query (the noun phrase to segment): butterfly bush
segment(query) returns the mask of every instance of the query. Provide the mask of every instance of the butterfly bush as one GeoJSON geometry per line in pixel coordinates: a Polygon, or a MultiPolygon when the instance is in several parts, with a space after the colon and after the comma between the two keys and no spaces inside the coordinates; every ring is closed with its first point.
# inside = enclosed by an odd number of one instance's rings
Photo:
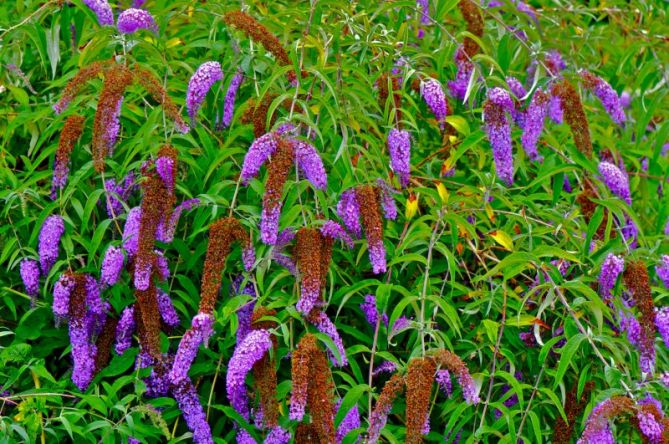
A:
{"type": "Polygon", "coordinates": [[[387,143],[391,161],[391,166],[394,172],[398,175],[400,183],[404,188],[409,184],[410,174],[410,153],[411,145],[410,134],[406,131],[393,128],[390,131],[388,136],[387,143]]]}
{"type": "Polygon", "coordinates": [[[141,29],[149,30],[155,32],[159,31],[153,17],[150,13],[142,9],[129,8],[123,11],[118,17],[117,26],[118,30],[123,34],[131,34],[136,32],[141,29]]]}
{"type": "Polygon", "coordinates": [[[513,101],[507,92],[500,88],[494,88],[488,92],[488,99],[485,106],[484,116],[486,125],[485,129],[492,149],[495,162],[497,176],[508,186],[512,185],[513,181],[513,156],[510,124],[504,112],[511,112],[514,108],[513,101]]]}
{"type": "Polygon", "coordinates": [[[93,13],[97,16],[98,21],[101,26],[114,26],[114,19],[112,9],[110,5],[107,0],[83,0],[83,3],[90,8],[93,13]]]}
{"type": "Polygon", "coordinates": [[[65,230],[63,218],[58,215],[52,215],[46,218],[40,230],[38,248],[41,270],[44,275],[48,275],[51,269],[58,257],[59,253],[59,246],[61,238],[65,230]]]}

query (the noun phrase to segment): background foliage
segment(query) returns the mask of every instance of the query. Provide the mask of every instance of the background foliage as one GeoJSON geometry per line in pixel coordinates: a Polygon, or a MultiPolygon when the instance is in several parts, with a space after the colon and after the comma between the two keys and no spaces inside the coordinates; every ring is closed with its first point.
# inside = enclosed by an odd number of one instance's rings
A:
{"type": "MultiPolygon", "coordinates": [[[[342,190],[390,176],[385,136],[396,120],[390,102],[380,107],[375,83],[402,56],[409,60],[402,90],[403,122],[412,135],[412,184],[395,198],[408,212],[384,224],[390,271],[387,275],[372,275],[363,239],[351,251],[336,247],[326,286],[329,309],[347,348],[350,367],[334,371],[337,393],[350,405],[358,403],[365,428],[370,396],[378,396],[383,377],[369,387],[367,375],[374,334],[358,306],[370,292],[393,321],[402,314],[414,319],[410,328],[391,338],[381,329],[376,358],[404,364],[422,353],[423,337],[430,348],[447,348],[463,358],[481,389],[481,404],[469,407],[459,396],[435,396],[431,408],[432,430],[425,441],[504,442],[550,440],[556,418],[562,415],[566,392],[591,380],[596,385],[588,408],[624,388],[668,402],[666,388],[651,376],[641,377],[636,350],[616,331],[616,316],[593,290],[602,261],[610,251],[645,260],[650,269],[669,248],[663,229],[669,215],[669,199],[657,189],[669,176],[669,159],[661,153],[669,134],[667,115],[668,3],[613,0],[605,2],[535,2],[538,22],[512,7],[484,10],[485,32],[476,62],[483,79],[472,88],[468,105],[451,100],[450,122],[458,134],[444,141],[435,120],[410,83],[433,75],[444,84],[455,77],[454,52],[466,34],[456,0],[431,1],[434,21],[419,40],[414,1],[244,1],[246,10],[277,35],[297,67],[302,59],[307,76],[301,90],[313,92],[308,100],[297,98],[295,118],[311,128],[328,172],[328,190],[313,193],[305,181],[286,187],[281,226],[301,226],[323,217],[336,219],[335,207],[342,190]],[[492,154],[480,120],[486,87],[503,86],[510,75],[525,81],[527,66],[551,49],[561,51],[567,63],[567,77],[584,67],[604,78],[619,92],[628,91],[632,99],[625,128],[614,125],[597,100],[581,91],[596,151],[607,149],[622,157],[630,175],[634,212],[641,232],[639,248],[627,252],[619,236],[600,240],[592,253],[582,233],[591,233],[575,202],[576,192],[562,190],[564,174],[575,186],[587,171],[597,175],[597,163],[579,156],[566,125],[547,125],[539,148],[546,161],[532,164],[515,143],[516,184],[507,188],[495,178],[492,154]],[[533,332],[544,344],[528,348],[518,335],[533,332]],[[550,262],[570,261],[564,278],[550,262]],[[440,176],[445,161],[457,170],[452,178],[440,176]],[[519,401],[507,408],[503,403],[515,394],[519,401]],[[539,284],[532,293],[526,291],[540,274],[539,284]],[[519,39],[513,30],[523,30],[528,40],[519,39]],[[567,345],[552,349],[563,338],[567,345]]],[[[269,93],[278,94],[269,110],[283,122],[292,116],[280,103],[295,92],[270,55],[224,24],[222,13],[240,6],[217,1],[149,0],[146,5],[160,26],[157,36],[144,31],[127,38],[135,43],[128,52],[113,28],[100,27],[91,11],[79,1],[10,0],[0,4],[0,412],[0,442],[123,442],[130,435],[147,442],[178,442],[189,436],[173,398],[144,399],[143,371],[134,370],[135,348],[113,359],[83,394],[70,381],[71,363],[67,330],[54,327],[51,305],[53,284],[68,267],[97,275],[105,249],[120,242],[120,233],[104,211],[103,177],[93,170],[88,142],[101,81],[92,81],[75,103],[87,118],[85,133],[73,153],[71,180],[57,201],[49,198],[52,165],[64,119],[51,110],[68,80],[89,62],[124,55],[158,75],[177,104],[184,105],[187,81],[202,61],[218,60],[227,76],[208,96],[199,116],[200,124],[186,136],[164,130],[162,109],[145,100],[143,91],[132,87],[124,100],[120,140],[107,165],[107,176],[119,179],[151,157],[167,141],[179,149],[178,200],[199,196],[204,205],[184,215],[173,243],[165,247],[172,273],[168,287],[183,324],[163,342],[172,349],[196,312],[209,223],[228,214],[243,157],[253,139],[252,125],[240,123],[247,102],[269,93]],[[57,212],[67,221],[59,261],[41,286],[39,300],[33,309],[19,278],[19,260],[36,255],[38,233],[44,219],[57,212]],[[214,131],[227,85],[238,66],[245,73],[231,129],[214,131]]],[[[259,304],[278,310],[279,327],[279,397],[285,414],[291,367],[285,358],[308,327],[293,308],[299,291],[292,275],[269,259],[270,250],[259,241],[258,228],[266,172],[240,191],[234,212],[253,233],[259,264],[252,274],[259,291],[259,304]]],[[[221,443],[234,441],[233,419],[222,381],[235,344],[237,299],[228,297],[230,281],[243,270],[236,255],[229,260],[216,313],[215,335],[208,349],[201,349],[191,371],[214,434],[221,443]]],[[[128,277],[104,293],[117,313],[134,299],[128,277]]],[[[383,436],[390,442],[404,441],[404,405],[399,400],[383,436]]],[[[622,202],[603,191],[599,205],[621,215],[622,202]]],[[[657,373],[669,370],[668,350],[658,341],[657,373]]],[[[667,305],[668,290],[658,283],[652,289],[656,306],[667,305]]],[[[580,433],[586,415],[575,420],[580,433]]],[[[126,204],[138,205],[137,195],[126,204]]]]}

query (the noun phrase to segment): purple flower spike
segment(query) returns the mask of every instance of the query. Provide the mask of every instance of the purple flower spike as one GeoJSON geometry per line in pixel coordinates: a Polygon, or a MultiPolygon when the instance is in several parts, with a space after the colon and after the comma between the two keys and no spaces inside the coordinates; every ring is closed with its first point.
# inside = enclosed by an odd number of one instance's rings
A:
{"type": "Polygon", "coordinates": [[[279,221],[283,202],[278,202],[271,208],[263,207],[261,214],[260,228],[261,240],[267,245],[275,245],[278,233],[279,221]]]}
{"type": "Polygon", "coordinates": [[[145,10],[132,8],[122,11],[118,18],[117,25],[119,32],[123,34],[132,34],[140,29],[144,29],[155,32],[159,32],[154,19],[150,13],[145,10]]]}
{"type": "Polygon", "coordinates": [[[669,255],[661,255],[661,263],[656,266],[656,272],[658,276],[663,283],[665,287],[669,288],[669,255]]]}
{"type": "Polygon", "coordinates": [[[135,207],[129,211],[124,228],[123,235],[123,247],[128,254],[130,259],[136,255],[138,247],[138,239],[141,214],[141,207],[135,207]]]}
{"type": "Polygon", "coordinates": [[[375,296],[370,294],[369,294],[364,297],[364,303],[360,304],[360,308],[363,312],[368,323],[373,327],[375,327],[378,321],[379,313],[377,308],[375,296]]]}
{"type": "Polygon", "coordinates": [[[430,21],[429,8],[429,0],[417,0],[416,2],[417,8],[420,12],[420,22],[423,26],[424,25],[430,24],[431,20],[430,21]]]}
{"type": "Polygon", "coordinates": [[[213,329],[214,319],[212,315],[204,313],[199,313],[192,319],[192,327],[197,330],[200,334],[205,348],[209,347],[208,346],[208,342],[213,333],[213,329]]]}
{"type": "Polygon", "coordinates": [[[655,323],[660,334],[664,341],[666,346],[669,347],[669,307],[664,307],[656,311],[655,318],[655,323]]]}
{"type": "Polygon", "coordinates": [[[83,0],[83,3],[87,6],[97,15],[98,21],[101,26],[114,26],[114,21],[112,9],[107,0],[83,0]]]}
{"type": "Polygon", "coordinates": [[[556,50],[552,50],[547,53],[545,57],[544,62],[548,70],[548,74],[554,77],[558,76],[562,70],[566,69],[566,64],[563,59],[560,53],[556,50]]]}
{"type": "Polygon", "coordinates": [[[297,164],[307,180],[313,184],[318,189],[325,190],[327,186],[327,177],[323,163],[315,147],[301,140],[295,140],[293,143],[297,164]]]}
{"type": "Polygon", "coordinates": [[[124,257],[123,248],[112,246],[107,249],[102,265],[100,281],[103,286],[113,286],[118,280],[124,264],[124,257]]]}
{"type": "Polygon", "coordinates": [[[175,184],[175,164],[174,160],[170,157],[166,156],[162,156],[157,158],[155,164],[157,173],[161,178],[166,187],[170,193],[173,193],[175,184]]]}
{"type": "Polygon", "coordinates": [[[626,118],[621,101],[618,95],[608,82],[599,77],[592,74],[585,70],[581,70],[580,74],[584,81],[585,86],[592,91],[602,104],[607,112],[611,117],[614,122],[620,125],[624,124],[626,118]]]}
{"type": "Polygon", "coordinates": [[[186,200],[180,203],[174,210],[167,221],[162,221],[158,228],[157,235],[157,240],[166,243],[171,243],[173,240],[176,228],[183,211],[188,211],[199,206],[201,202],[198,198],[186,200]]]}
{"type": "Polygon", "coordinates": [[[617,279],[619,275],[624,269],[624,259],[613,254],[609,254],[606,258],[602,265],[599,277],[599,292],[605,302],[610,302],[613,297],[611,291],[615,285],[617,279]]]}
{"type": "Polygon", "coordinates": [[[463,392],[463,396],[465,400],[468,404],[477,404],[480,400],[478,395],[478,391],[470,374],[465,371],[458,375],[457,379],[462,388],[463,392]]]}
{"type": "Polygon", "coordinates": [[[636,416],[639,422],[639,428],[644,436],[652,443],[658,443],[662,442],[663,427],[661,423],[658,423],[654,415],[648,412],[638,411],[636,416]]]}
{"type": "Polygon", "coordinates": [[[39,235],[38,254],[39,252],[40,263],[43,275],[47,276],[58,257],[59,251],[59,246],[61,237],[64,232],[64,223],[62,218],[58,215],[50,215],[44,222],[41,228],[39,235]]]}
{"type": "Polygon", "coordinates": [[[410,326],[411,320],[405,316],[400,316],[393,324],[389,334],[389,338],[391,338],[408,328],[410,326]]]}
{"type": "Polygon", "coordinates": [[[227,395],[233,408],[245,419],[249,419],[249,411],[247,390],[245,386],[245,378],[255,363],[261,359],[273,345],[269,331],[265,330],[254,330],[249,333],[242,342],[238,344],[229,363],[226,378],[226,385],[227,395]]]}
{"type": "MultiPolygon", "coordinates": [[[[336,432],[336,440],[337,444],[341,444],[344,438],[350,432],[356,429],[361,427],[360,414],[356,403],[346,414],[346,415],[342,420],[336,432]]],[[[340,408],[341,408],[342,400],[338,400],[336,407],[338,413],[340,408]]]]}
{"type": "Polygon", "coordinates": [[[72,349],[73,367],[72,380],[79,389],[83,391],[88,387],[94,375],[95,365],[95,357],[97,353],[96,345],[90,342],[90,335],[83,319],[72,319],[70,322],[69,332],[72,349]]]}
{"type": "Polygon", "coordinates": [[[244,77],[243,73],[240,68],[233,77],[226,93],[224,104],[224,110],[222,123],[225,128],[229,127],[232,121],[235,101],[236,95],[239,88],[242,82],[244,77]]]}
{"type": "Polygon", "coordinates": [[[157,293],[158,308],[163,321],[168,327],[173,328],[177,327],[180,323],[179,317],[169,295],[163,291],[159,289],[157,293]]]}
{"type": "Polygon", "coordinates": [[[346,351],[341,338],[336,327],[324,312],[319,312],[315,315],[310,315],[309,317],[310,321],[314,323],[315,327],[322,333],[330,337],[334,343],[339,353],[340,357],[339,362],[337,362],[333,354],[328,350],[332,364],[337,367],[344,367],[348,365],[348,361],[346,355],[346,351]]]}
{"type": "Polygon", "coordinates": [[[563,111],[561,105],[561,99],[557,96],[552,95],[549,102],[548,109],[548,116],[554,123],[558,124],[562,124],[563,120],[563,111]]]}
{"type": "Polygon", "coordinates": [[[185,421],[189,428],[193,433],[193,441],[197,444],[213,444],[213,439],[210,428],[207,422],[205,413],[199,400],[198,395],[190,379],[185,378],[175,382],[172,388],[172,392],[183,414],[185,421]]]}
{"type": "Polygon", "coordinates": [[[607,403],[610,403],[609,398],[596,406],[592,411],[588,418],[584,432],[580,439],[577,442],[577,444],[616,444],[609,425],[608,420],[603,414],[603,410],[607,403]]]}
{"type": "Polygon", "coordinates": [[[120,117],[122,108],[123,98],[122,96],[118,101],[116,106],[112,114],[109,119],[109,124],[105,131],[105,139],[107,147],[107,154],[111,156],[113,152],[114,147],[117,141],[120,130],[120,117]]]}
{"type": "Polygon", "coordinates": [[[361,236],[360,213],[360,208],[357,199],[355,189],[350,189],[343,192],[337,205],[337,213],[347,229],[357,238],[361,236]]]}
{"type": "Polygon", "coordinates": [[[485,105],[484,110],[485,127],[493,152],[495,163],[497,176],[508,186],[512,185],[513,181],[513,159],[511,133],[511,128],[504,111],[513,111],[513,102],[507,92],[500,88],[494,88],[488,92],[488,100],[485,105]]]}
{"type": "Polygon", "coordinates": [[[394,196],[398,192],[394,189],[386,182],[382,179],[377,179],[377,183],[381,192],[381,205],[383,209],[385,218],[391,220],[395,220],[398,214],[397,207],[395,201],[394,196]]]}
{"type": "Polygon", "coordinates": [[[260,168],[264,163],[276,150],[278,145],[276,137],[273,133],[268,133],[256,139],[251,145],[244,159],[241,174],[242,183],[248,186],[249,181],[257,176],[260,168]]]}
{"type": "Polygon", "coordinates": [[[122,354],[132,345],[132,336],[136,326],[134,316],[134,306],[131,306],[124,308],[116,328],[116,339],[115,350],[118,355],[122,354]]]}
{"type": "Polygon", "coordinates": [[[451,96],[459,100],[464,100],[470,80],[474,72],[474,66],[467,56],[462,45],[460,45],[456,51],[455,56],[455,61],[457,69],[456,79],[448,82],[448,85],[451,96]]]}
{"type": "Polygon", "coordinates": [[[448,112],[448,107],[443,89],[441,83],[435,79],[431,79],[421,84],[421,95],[426,103],[432,111],[441,128],[444,129],[444,122],[448,112]]]}
{"type": "Polygon", "coordinates": [[[391,168],[397,175],[402,186],[405,187],[409,184],[410,174],[410,157],[411,141],[409,131],[399,130],[394,128],[390,130],[388,137],[387,144],[391,161],[391,168]]]}
{"type": "Polygon", "coordinates": [[[544,159],[539,154],[537,148],[537,143],[544,126],[545,119],[548,113],[548,108],[550,99],[548,95],[539,89],[535,93],[524,115],[523,122],[523,132],[521,136],[521,142],[523,147],[529,158],[533,161],[541,162],[544,159]]]}
{"type": "Polygon", "coordinates": [[[275,426],[277,427],[272,428],[268,435],[266,437],[263,443],[266,444],[287,444],[290,440],[291,436],[290,433],[279,426],[275,426]]]}
{"type": "Polygon", "coordinates": [[[376,240],[368,240],[369,259],[372,265],[373,273],[378,274],[386,272],[387,267],[386,258],[386,252],[384,244],[382,239],[376,240]]]}
{"type": "Polygon", "coordinates": [[[345,231],[342,226],[335,222],[328,219],[321,228],[321,232],[323,236],[328,237],[335,240],[341,240],[346,244],[349,249],[353,247],[353,241],[350,237],[345,231]]]}
{"type": "Polygon", "coordinates": [[[61,320],[67,318],[69,313],[69,305],[71,293],[75,285],[75,281],[70,275],[62,274],[54,286],[53,295],[53,304],[52,309],[57,323],[61,320]]]}
{"type": "Polygon", "coordinates": [[[34,259],[23,259],[20,264],[20,273],[26,293],[30,296],[33,304],[39,293],[39,283],[40,273],[39,264],[34,259]]]}
{"type": "Polygon", "coordinates": [[[392,373],[396,371],[398,367],[397,368],[397,364],[391,361],[383,361],[380,365],[375,368],[373,372],[373,376],[375,376],[381,373],[392,373]]]}
{"type": "Polygon", "coordinates": [[[177,352],[174,359],[174,363],[168,377],[172,384],[176,384],[179,380],[187,379],[188,372],[197,354],[199,346],[202,341],[202,335],[197,329],[191,328],[185,332],[179,344],[177,352]]]}
{"type": "Polygon", "coordinates": [[[207,93],[211,88],[215,82],[223,79],[223,74],[219,62],[210,61],[202,64],[193,75],[189,82],[186,103],[189,116],[193,125],[195,125],[196,115],[204,100],[207,93]]]}
{"type": "Polygon", "coordinates": [[[606,161],[604,161],[599,164],[598,169],[603,181],[613,194],[621,198],[630,206],[632,202],[628,179],[627,175],[614,164],[606,161]]]}
{"type": "Polygon", "coordinates": [[[441,369],[443,370],[438,370],[435,376],[435,380],[443,393],[448,397],[450,397],[452,390],[452,383],[450,374],[448,370],[441,369]]]}
{"type": "Polygon", "coordinates": [[[521,99],[526,96],[527,92],[521,82],[517,78],[513,77],[507,77],[506,80],[508,86],[511,91],[517,99],[521,99]]]}

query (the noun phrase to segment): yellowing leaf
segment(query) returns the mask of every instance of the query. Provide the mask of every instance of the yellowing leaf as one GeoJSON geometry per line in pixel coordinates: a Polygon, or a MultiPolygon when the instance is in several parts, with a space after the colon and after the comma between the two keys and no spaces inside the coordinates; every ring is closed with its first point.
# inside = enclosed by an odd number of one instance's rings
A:
{"type": "Polygon", "coordinates": [[[439,196],[444,204],[446,204],[447,203],[449,198],[449,194],[445,186],[440,182],[438,182],[436,186],[439,196]]]}
{"type": "Polygon", "coordinates": [[[406,205],[405,215],[406,219],[410,219],[414,217],[417,212],[418,208],[418,197],[412,193],[411,193],[407,200],[406,205]]]}
{"type": "Polygon", "coordinates": [[[494,212],[492,208],[489,204],[486,203],[485,208],[486,213],[491,222],[494,222],[495,220],[495,216],[494,212]]]}
{"type": "Polygon", "coordinates": [[[169,48],[170,48],[183,44],[182,40],[178,38],[172,38],[166,42],[166,47],[169,48]]]}
{"type": "Polygon", "coordinates": [[[509,251],[513,251],[513,241],[511,237],[505,232],[501,230],[497,230],[490,233],[490,236],[500,245],[509,251]]]}

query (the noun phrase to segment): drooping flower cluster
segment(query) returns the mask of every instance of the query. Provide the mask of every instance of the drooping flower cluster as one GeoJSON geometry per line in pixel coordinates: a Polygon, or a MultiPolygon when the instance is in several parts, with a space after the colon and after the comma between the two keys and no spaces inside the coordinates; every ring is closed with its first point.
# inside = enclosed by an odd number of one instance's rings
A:
{"type": "Polygon", "coordinates": [[[125,34],[131,34],[141,29],[151,30],[149,31],[157,32],[158,28],[152,15],[147,10],[132,8],[128,8],[119,15],[117,22],[117,27],[120,33],[125,34]]]}
{"type": "Polygon", "coordinates": [[[314,433],[321,442],[335,442],[334,414],[335,410],[333,401],[334,387],[332,376],[325,353],[318,346],[316,337],[310,334],[303,336],[293,354],[291,361],[292,391],[290,401],[290,411],[289,416],[291,420],[302,421],[307,408],[311,416],[314,433]]]}
{"type": "Polygon", "coordinates": [[[113,26],[114,22],[113,13],[111,7],[108,2],[108,0],[83,0],[83,3],[87,6],[96,14],[98,21],[101,26],[113,26]]]}
{"type": "Polygon", "coordinates": [[[631,205],[631,195],[629,185],[629,180],[626,173],[625,173],[614,164],[606,161],[603,161],[599,163],[598,169],[603,181],[613,194],[624,200],[629,205],[631,205]]]}
{"type": "Polygon", "coordinates": [[[623,274],[624,282],[631,294],[636,307],[640,313],[639,324],[640,328],[638,338],[638,346],[640,353],[640,367],[643,372],[652,373],[655,365],[655,352],[654,343],[656,331],[655,316],[655,308],[650,288],[648,275],[646,267],[644,263],[640,261],[632,261],[627,264],[623,274]]]}
{"type": "Polygon", "coordinates": [[[624,269],[624,259],[613,254],[608,254],[602,265],[599,277],[599,293],[605,302],[611,302],[613,296],[611,291],[615,285],[617,279],[624,269]]]}
{"type": "Polygon", "coordinates": [[[339,355],[338,360],[333,353],[329,353],[331,362],[338,367],[344,367],[348,365],[348,360],[346,356],[346,350],[343,344],[343,342],[335,325],[328,317],[325,313],[316,308],[311,311],[307,319],[322,333],[331,338],[334,343],[339,355]]]}
{"type": "Polygon", "coordinates": [[[384,386],[375,405],[374,409],[370,417],[369,426],[367,433],[367,444],[375,444],[379,441],[380,434],[387,421],[388,415],[396,398],[402,394],[406,385],[405,377],[398,373],[394,373],[384,386]]]}
{"type": "Polygon", "coordinates": [[[570,128],[577,149],[588,158],[592,158],[592,144],[589,126],[578,92],[571,83],[566,80],[562,80],[551,87],[551,95],[559,98],[560,107],[566,121],[570,128]]]}
{"type": "Polygon", "coordinates": [[[669,255],[662,255],[660,264],[656,265],[656,271],[657,275],[663,283],[665,287],[669,288],[669,255]]]}
{"type": "Polygon", "coordinates": [[[263,199],[263,209],[261,219],[261,240],[268,245],[275,245],[277,241],[280,214],[282,206],[283,187],[291,170],[292,164],[296,164],[307,180],[313,184],[315,188],[323,190],[327,187],[327,177],[323,163],[315,147],[304,141],[280,135],[276,132],[265,134],[254,141],[246,154],[242,168],[241,176],[242,182],[246,184],[257,175],[261,166],[272,156],[272,160],[268,167],[269,173],[263,199]]]}
{"type": "Polygon", "coordinates": [[[62,129],[54,162],[51,192],[51,198],[55,199],[57,195],[57,190],[62,190],[65,186],[67,182],[69,171],[69,164],[71,155],[74,145],[81,135],[83,130],[84,121],[84,117],[77,115],[70,115],[66,121],[62,129]]]}
{"type": "Polygon", "coordinates": [[[421,96],[433,113],[441,129],[443,129],[445,125],[445,119],[448,114],[448,104],[441,84],[438,80],[431,78],[421,84],[421,96]]]}
{"type": "Polygon", "coordinates": [[[100,283],[104,286],[113,286],[118,280],[124,264],[125,256],[122,248],[114,246],[110,246],[107,250],[104,257],[101,268],[101,272],[100,283]]]}
{"type": "Polygon", "coordinates": [[[539,88],[534,94],[530,103],[523,115],[522,126],[521,144],[531,160],[541,162],[543,158],[538,154],[537,145],[538,141],[544,126],[545,119],[548,113],[550,99],[548,95],[539,88]]]}
{"type": "Polygon", "coordinates": [[[406,380],[406,434],[407,432],[406,443],[422,443],[422,435],[429,431],[429,410],[431,390],[436,370],[436,364],[434,360],[427,358],[416,358],[409,362],[406,380]],[[428,431],[424,430],[427,422],[428,431]]]}
{"type": "Polygon", "coordinates": [[[493,155],[495,163],[497,176],[508,186],[512,185],[513,181],[513,158],[511,134],[511,127],[505,112],[512,112],[514,105],[512,100],[508,93],[500,88],[494,88],[488,91],[488,99],[484,106],[484,111],[485,129],[493,151],[493,155]]]}
{"type": "Polygon", "coordinates": [[[189,81],[186,100],[186,104],[189,116],[191,120],[191,124],[195,126],[196,115],[204,100],[206,95],[214,83],[223,79],[223,73],[220,64],[214,61],[209,61],[200,65],[189,81]]]}
{"type": "Polygon", "coordinates": [[[607,112],[611,117],[613,121],[619,125],[624,125],[626,118],[620,98],[610,84],[601,78],[585,70],[581,70],[580,73],[584,86],[593,92],[595,96],[599,99],[607,112]]]}
{"type": "Polygon", "coordinates": [[[380,186],[363,185],[344,191],[341,195],[337,207],[337,213],[348,231],[357,237],[361,236],[363,226],[368,243],[369,256],[373,271],[376,275],[386,271],[385,247],[383,243],[383,229],[382,220],[379,208],[382,203],[386,217],[395,217],[397,213],[392,201],[392,197],[384,196],[385,190],[380,186]],[[362,228],[359,221],[362,220],[362,228]]]}
{"type": "Polygon", "coordinates": [[[572,436],[576,423],[581,417],[583,412],[589,401],[590,395],[594,388],[594,382],[588,381],[585,385],[581,394],[580,398],[578,398],[578,384],[574,384],[571,389],[567,392],[564,407],[565,412],[567,419],[566,423],[561,415],[557,416],[552,439],[553,444],[568,444],[572,442],[572,436]]]}
{"type": "Polygon", "coordinates": [[[39,293],[39,288],[40,270],[38,262],[32,259],[23,259],[20,264],[20,274],[27,294],[30,296],[32,306],[34,304],[39,293]]]}
{"type": "Polygon", "coordinates": [[[408,131],[392,128],[388,135],[387,144],[391,162],[391,167],[399,179],[400,184],[404,187],[408,186],[410,178],[410,156],[411,142],[410,135],[408,131]]]}
{"type": "Polygon", "coordinates": [[[61,216],[57,215],[51,215],[45,219],[39,233],[39,237],[38,250],[42,274],[47,276],[58,257],[61,237],[65,231],[64,222],[61,216]]]}
{"type": "Polygon", "coordinates": [[[233,77],[227,90],[224,102],[224,107],[222,123],[224,128],[229,127],[232,121],[234,109],[235,99],[239,88],[244,78],[243,73],[240,68],[233,77]]]}

